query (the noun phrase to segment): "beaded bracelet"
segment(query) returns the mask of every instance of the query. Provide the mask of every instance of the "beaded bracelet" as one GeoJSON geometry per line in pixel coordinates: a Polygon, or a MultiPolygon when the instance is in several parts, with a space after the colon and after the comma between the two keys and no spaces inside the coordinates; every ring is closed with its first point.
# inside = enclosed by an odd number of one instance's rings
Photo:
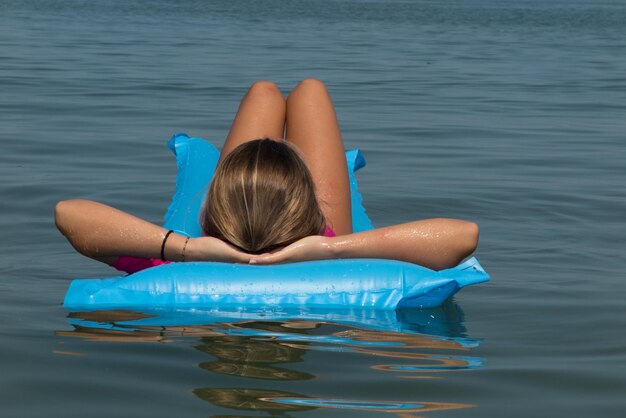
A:
{"type": "Polygon", "coordinates": [[[182,251],[182,262],[186,261],[185,260],[185,256],[186,248],[188,242],[190,238],[188,237],[186,237],[185,243],[184,243],[182,251]]]}

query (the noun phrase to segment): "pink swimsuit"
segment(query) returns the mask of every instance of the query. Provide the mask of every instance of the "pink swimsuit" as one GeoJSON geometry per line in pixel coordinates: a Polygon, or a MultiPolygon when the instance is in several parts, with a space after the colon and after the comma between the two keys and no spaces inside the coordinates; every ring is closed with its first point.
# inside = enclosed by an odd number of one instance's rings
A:
{"type": "MultiPolygon", "coordinates": [[[[128,256],[120,256],[112,265],[115,269],[129,273],[133,273],[152,267],[164,264],[169,264],[171,261],[165,261],[155,258],[147,258],[128,256]]],[[[332,237],[337,236],[330,227],[326,226],[322,235],[326,237],[332,237]]]]}

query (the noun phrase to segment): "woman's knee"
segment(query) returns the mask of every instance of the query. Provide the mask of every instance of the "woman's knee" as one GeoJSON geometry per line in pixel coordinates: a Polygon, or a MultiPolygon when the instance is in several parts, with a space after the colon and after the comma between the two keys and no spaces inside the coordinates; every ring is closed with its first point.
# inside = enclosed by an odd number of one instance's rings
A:
{"type": "Polygon", "coordinates": [[[305,78],[307,79],[303,79],[298,85],[297,88],[315,89],[320,90],[326,90],[326,86],[324,82],[318,79],[312,78],[305,78]]]}
{"type": "Polygon", "coordinates": [[[303,94],[310,95],[316,95],[321,94],[326,95],[328,94],[327,89],[325,83],[318,79],[312,78],[308,78],[303,80],[295,87],[290,95],[290,97],[303,94]]]}
{"type": "Polygon", "coordinates": [[[270,81],[255,81],[250,87],[246,95],[248,97],[255,97],[267,99],[277,99],[284,100],[284,97],[280,91],[276,84],[270,81]]]}

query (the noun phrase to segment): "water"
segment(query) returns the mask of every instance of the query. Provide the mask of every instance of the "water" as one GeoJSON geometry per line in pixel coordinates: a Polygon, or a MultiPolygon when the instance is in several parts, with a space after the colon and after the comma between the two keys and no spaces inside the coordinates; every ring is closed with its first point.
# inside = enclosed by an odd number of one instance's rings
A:
{"type": "Polygon", "coordinates": [[[14,417],[63,416],[390,416],[474,417],[526,416],[621,417],[626,412],[625,253],[626,173],[626,1],[366,1],[63,1],[5,0],[0,3],[0,174],[1,178],[0,347],[0,415],[14,417]],[[174,162],[164,143],[173,133],[183,131],[222,143],[241,95],[254,79],[271,79],[286,91],[306,76],[325,79],[333,96],[348,148],[361,148],[369,162],[359,179],[369,213],[378,226],[438,215],[475,220],[481,226],[481,243],[476,255],[492,276],[492,283],[467,289],[441,309],[381,316],[361,311],[338,314],[284,313],[283,318],[256,312],[229,316],[222,312],[191,312],[181,324],[167,312],[156,312],[155,323],[136,312],[69,313],[60,305],[71,278],[111,276],[112,270],[75,254],[54,228],[52,214],[56,200],[79,197],[103,201],[159,223],[173,189],[174,162]]]}

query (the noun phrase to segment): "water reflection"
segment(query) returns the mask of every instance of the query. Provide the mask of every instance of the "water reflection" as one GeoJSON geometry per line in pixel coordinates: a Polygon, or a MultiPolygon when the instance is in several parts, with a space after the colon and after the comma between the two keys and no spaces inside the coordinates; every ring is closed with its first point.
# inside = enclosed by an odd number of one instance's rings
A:
{"type": "Polygon", "coordinates": [[[303,362],[303,357],[306,352],[306,348],[295,348],[277,341],[259,341],[249,337],[238,337],[224,336],[210,337],[201,338],[202,344],[194,348],[198,350],[216,357],[216,361],[199,363],[199,367],[216,373],[267,380],[312,380],[315,376],[309,373],[277,367],[274,364],[281,364],[303,362]]]}
{"type": "Polygon", "coordinates": [[[300,405],[296,403],[292,404],[287,402],[273,402],[271,398],[286,399],[304,399],[303,395],[280,391],[252,389],[230,388],[201,388],[193,391],[196,396],[219,407],[237,410],[252,411],[262,411],[270,413],[274,413],[290,411],[306,411],[318,408],[316,406],[300,405]]]}
{"type": "MultiPolygon", "coordinates": [[[[312,352],[324,352],[329,364],[335,364],[340,371],[344,353],[359,356],[373,382],[379,373],[405,378],[434,378],[443,373],[469,371],[483,366],[484,360],[470,354],[480,344],[480,340],[469,338],[463,325],[463,314],[457,304],[449,303],[437,309],[389,312],[368,310],[326,311],[322,310],[291,311],[275,310],[250,311],[196,310],[153,310],[142,312],[122,310],[75,312],[67,316],[74,330],[56,332],[61,337],[79,337],[95,341],[156,342],[191,341],[190,346],[208,357],[197,366],[215,375],[266,381],[305,381],[320,378],[305,356],[312,352]]],[[[216,406],[235,410],[260,411],[283,416],[287,413],[323,408],[386,412],[409,418],[410,413],[470,407],[466,404],[404,401],[400,402],[317,398],[297,393],[246,387],[251,383],[243,381],[241,388],[200,388],[193,391],[196,396],[216,406]]]]}
{"type": "Polygon", "coordinates": [[[408,413],[468,408],[475,405],[431,402],[401,402],[379,401],[374,402],[351,400],[312,398],[288,392],[253,389],[227,388],[204,388],[194,390],[194,394],[200,398],[217,406],[236,410],[257,411],[279,414],[284,417],[289,416],[283,413],[288,412],[299,412],[325,408],[383,412],[396,414],[402,417],[415,417],[408,413]]]}

